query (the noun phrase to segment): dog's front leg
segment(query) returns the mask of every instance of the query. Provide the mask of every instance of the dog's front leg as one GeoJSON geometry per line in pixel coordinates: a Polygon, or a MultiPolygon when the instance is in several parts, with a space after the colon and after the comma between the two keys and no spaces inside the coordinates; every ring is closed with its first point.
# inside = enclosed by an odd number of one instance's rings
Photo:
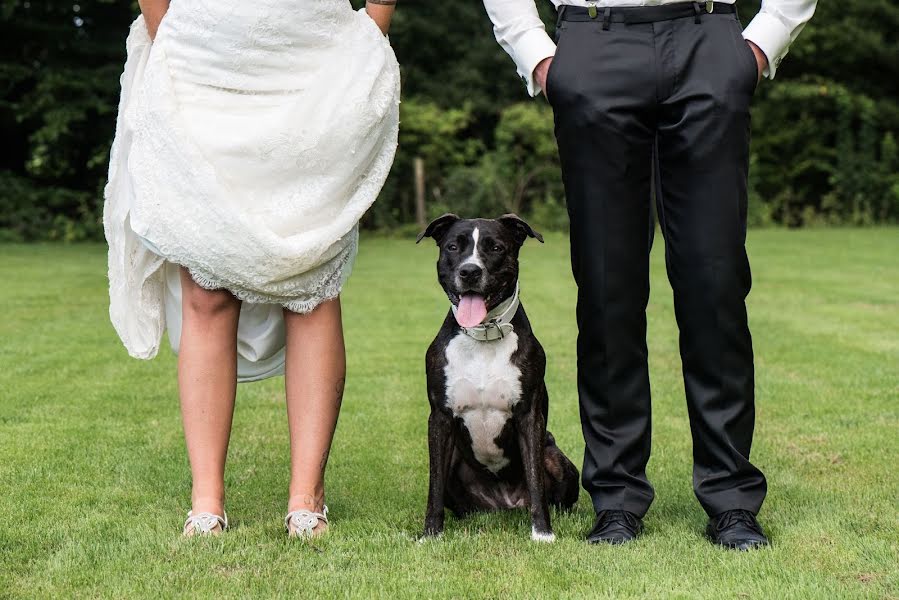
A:
{"type": "Polygon", "coordinates": [[[517,418],[518,439],[522,457],[525,480],[529,496],[529,503],[532,525],[532,541],[553,542],[555,537],[551,527],[549,512],[544,485],[544,478],[543,455],[545,440],[545,422],[537,407],[537,403],[533,402],[530,409],[517,418]]]}
{"type": "Polygon", "coordinates": [[[445,493],[453,447],[452,428],[452,417],[439,409],[432,408],[428,424],[428,431],[430,474],[429,490],[424,527],[424,536],[438,536],[443,532],[445,514],[445,493]]]}

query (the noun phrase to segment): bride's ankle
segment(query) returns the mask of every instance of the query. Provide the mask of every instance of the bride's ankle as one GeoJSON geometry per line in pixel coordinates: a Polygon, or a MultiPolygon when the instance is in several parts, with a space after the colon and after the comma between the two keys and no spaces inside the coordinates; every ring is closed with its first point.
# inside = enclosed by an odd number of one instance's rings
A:
{"type": "Polygon", "coordinates": [[[291,492],[288,501],[288,512],[299,510],[309,510],[315,512],[321,512],[324,505],[324,488],[310,492],[291,492]]]}
{"type": "Polygon", "coordinates": [[[224,514],[224,498],[212,496],[194,496],[192,499],[192,505],[191,510],[194,515],[206,512],[221,516],[224,514]]]}

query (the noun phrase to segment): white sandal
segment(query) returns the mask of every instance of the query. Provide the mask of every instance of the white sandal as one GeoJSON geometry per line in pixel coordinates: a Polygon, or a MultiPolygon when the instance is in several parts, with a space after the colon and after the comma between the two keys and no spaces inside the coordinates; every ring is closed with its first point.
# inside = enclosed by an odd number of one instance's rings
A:
{"type": "Polygon", "coordinates": [[[226,531],[228,527],[227,512],[222,516],[207,512],[200,513],[196,515],[189,511],[184,525],[183,536],[206,535],[216,535],[226,531]]]}
{"type": "Polygon", "coordinates": [[[314,529],[321,523],[328,524],[327,514],[329,508],[325,505],[322,512],[318,513],[303,509],[290,512],[285,516],[285,526],[289,537],[296,537],[308,539],[320,535],[314,533],[314,529]]]}

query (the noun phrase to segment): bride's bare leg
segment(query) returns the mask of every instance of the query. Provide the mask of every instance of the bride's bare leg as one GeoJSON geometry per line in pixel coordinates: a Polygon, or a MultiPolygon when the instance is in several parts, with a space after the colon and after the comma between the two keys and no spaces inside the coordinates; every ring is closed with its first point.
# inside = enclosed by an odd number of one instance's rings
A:
{"type": "Polygon", "coordinates": [[[223,516],[224,506],[224,471],[232,421],[236,390],[236,338],[241,302],[227,291],[219,290],[213,291],[205,290],[195,283],[186,270],[181,268],[183,322],[178,360],[178,376],[182,416],[192,476],[192,509],[194,513],[209,512],[223,516]]]}
{"type": "MultiPolygon", "coordinates": [[[[342,400],[346,367],[340,303],[339,298],[324,303],[308,314],[302,315],[285,310],[287,338],[285,379],[286,383],[287,407],[291,445],[291,476],[289,491],[288,511],[303,509],[321,512],[324,502],[324,473],[342,400]]],[[[322,530],[325,526],[320,523],[316,530],[322,530]]]]}

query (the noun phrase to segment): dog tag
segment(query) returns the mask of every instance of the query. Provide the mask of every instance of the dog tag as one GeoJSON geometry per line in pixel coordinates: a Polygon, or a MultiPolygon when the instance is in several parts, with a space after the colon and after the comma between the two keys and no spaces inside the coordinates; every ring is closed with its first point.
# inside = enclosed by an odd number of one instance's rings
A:
{"type": "Polygon", "coordinates": [[[598,12],[597,8],[595,4],[590,4],[588,8],[588,14],[591,19],[593,19],[597,18],[598,14],[598,12]]]}
{"type": "Polygon", "coordinates": [[[713,0],[707,0],[706,3],[706,9],[707,13],[712,14],[714,10],[714,4],[713,0]]]}

